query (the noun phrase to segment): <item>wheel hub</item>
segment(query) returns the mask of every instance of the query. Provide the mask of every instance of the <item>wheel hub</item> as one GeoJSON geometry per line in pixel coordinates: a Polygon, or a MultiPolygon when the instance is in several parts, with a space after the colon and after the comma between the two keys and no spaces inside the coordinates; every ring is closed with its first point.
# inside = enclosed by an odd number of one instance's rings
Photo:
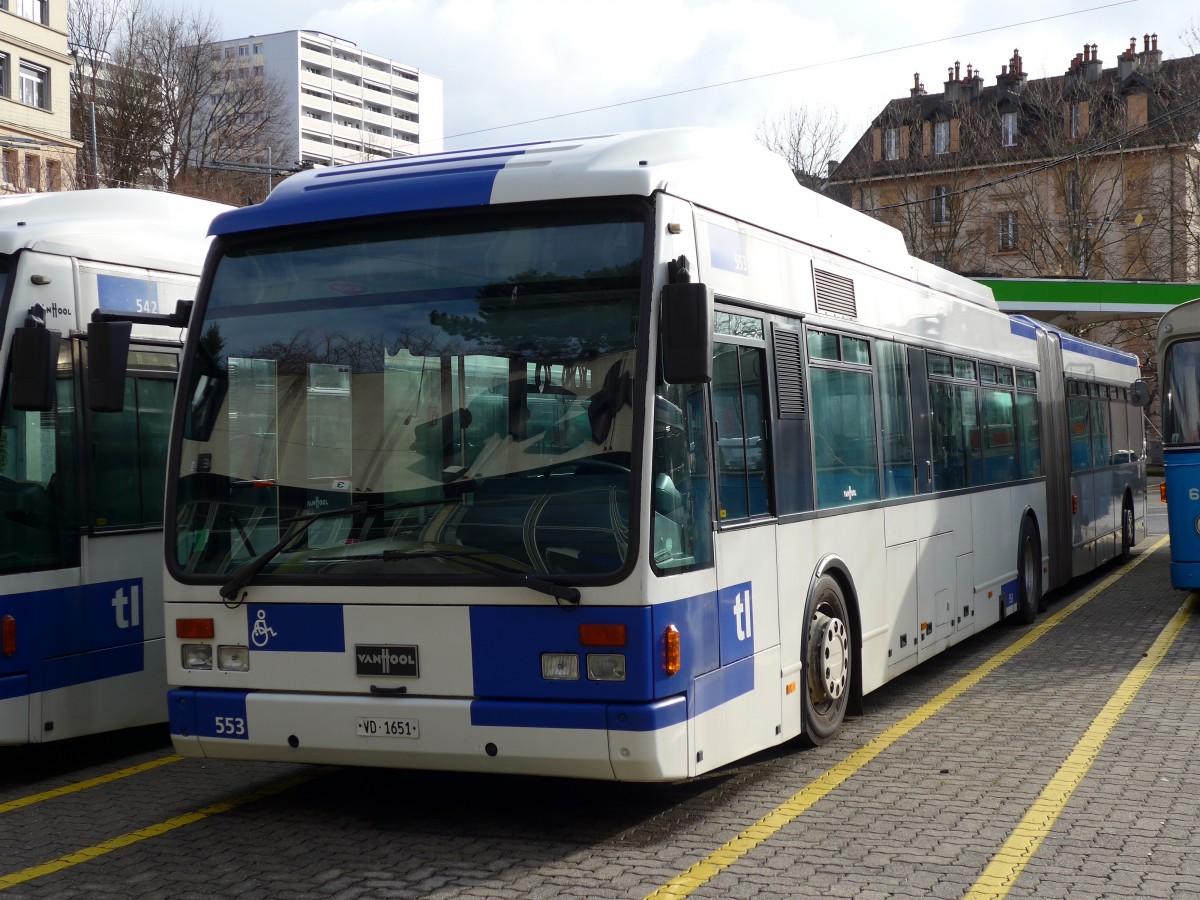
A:
{"type": "Polygon", "coordinates": [[[834,700],[839,699],[845,690],[848,679],[848,642],[845,623],[839,619],[818,613],[814,621],[816,641],[813,662],[819,684],[828,698],[834,700]]]}

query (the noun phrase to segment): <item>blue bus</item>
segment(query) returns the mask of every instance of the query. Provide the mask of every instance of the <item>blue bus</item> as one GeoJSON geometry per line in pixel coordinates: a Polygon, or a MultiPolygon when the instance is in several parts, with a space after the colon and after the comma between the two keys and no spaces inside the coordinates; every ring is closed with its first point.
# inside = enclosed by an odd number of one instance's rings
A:
{"type": "Polygon", "coordinates": [[[1182,304],[1166,313],[1160,321],[1157,334],[1157,359],[1160,389],[1165,481],[1160,487],[1161,498],[1167,505],[1171,555],[1171,579],[1174,587],[1188,590],[1200,588],[1200,298],[1182,304]]]}

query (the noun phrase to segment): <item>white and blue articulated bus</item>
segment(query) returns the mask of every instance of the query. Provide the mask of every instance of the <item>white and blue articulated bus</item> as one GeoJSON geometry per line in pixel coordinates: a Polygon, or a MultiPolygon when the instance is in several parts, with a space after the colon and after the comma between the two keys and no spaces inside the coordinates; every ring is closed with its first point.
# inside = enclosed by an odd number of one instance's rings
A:
{"type": "Polygon", "coordinates": [[[1163,447],[1164,481],[1160,487],[1162,500],[1166,502],[1171,553],[1171,579],[1174,587],[1187,590],[1200,589],[1200,299],[1187,302],[1167,312],[1160,321],[1157,336],[1157,360],[1160,389],[1163,447]]]}
{"type": "Polygon", "coordinates": [[[685,779],[794,738],[825,742],[868,691],[1002,618],[1033,621],[1044,591],[1125,552],[1144,531],[1145,485],[1140,412],[1130,404],[1137,359],[999,312],[988,289],[909,256],[898,231],[800,187],[783,161],[758,146],[716,131],[683,129],[479,149],[310,171],[286,180],[260,205],[219,216],[188,339],[169,458],[166,589],[171,732],[183,755],[653,781],[685,779]]]}
{"type": "Polygon", "coordinates": [[[166,720],[162,600],[162,515],[169,420],[187,312],[197,285],[213,216],[231,208],[197,199],[124,188],[0,197],[0,564],[0,744],[38,743],[166,720]],[[114,386],[100,375],[116,354],[128,365],[128,376],[114,386]]]}

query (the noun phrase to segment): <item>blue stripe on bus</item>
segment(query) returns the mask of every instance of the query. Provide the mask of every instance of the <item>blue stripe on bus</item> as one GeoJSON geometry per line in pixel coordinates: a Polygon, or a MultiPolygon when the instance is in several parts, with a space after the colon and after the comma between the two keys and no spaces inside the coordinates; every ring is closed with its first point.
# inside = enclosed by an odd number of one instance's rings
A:
{"type": "Polygon", "coordinates": [[[481,206],[490,204],[495,179],[506,163],[523,151],[515,151],[508,154],[498,154],[495,159],[458,167],[449,167],[453,160],[440,161],[442,168],[374,169],[368,166],[344,167],[312,175],[303,173],[284,183],[261,204],[224,213],[214,219],[209,233],[216,235],[228,235],[257,229],[416,211],[481,206]]]}
{"type": "Polygon", "coordinates": [[[1067,351],[1136,368],[1140,365],[1136,355],[1095,344],[1078,338],[1054,326],[1034,320],[1024,316],[1015,315],[1010,317],[1010,331],[1013,335],[1035,340],[1039,331],[1044,331],[1058,335],[1062,348],[1067,351]]]}
{"type": "Polygon", "coordinates": [[[749,657],[720,668],[695,679],[692,715],[699,715],[710,711],[739,696],[752,692],[754,688],[754,659],[749,657]]]}
{"type": "Polygon", "coordinates": [[[343,606],[336,604],[274,604],[248,604],[246,608],[247,624],[251,652],[321,652],[342,653],[345,649],[343,606]]]}
{"type": "Polygon", "coordinates": [[[0,596],[0,616],[12,616],[16,633],[16,654],[0,658],[0,676],[19,675],[23,680],[3,679],[0,700],[22,695],[11,693],[19,689],[25,694],[54,690],[142,671],[145,666],[145,618],[143,581],[139,578],[0,596]]]}
{"type": "Polygon", "coordinates": [[[0,677],[0,701],[26,696],[31,693],[29,676],[24,674],[0,677]]]}

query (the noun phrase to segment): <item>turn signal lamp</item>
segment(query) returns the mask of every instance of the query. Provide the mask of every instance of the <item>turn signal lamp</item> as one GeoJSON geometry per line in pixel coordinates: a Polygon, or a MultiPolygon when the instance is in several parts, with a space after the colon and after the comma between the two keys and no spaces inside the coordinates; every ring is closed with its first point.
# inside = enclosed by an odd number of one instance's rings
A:
{"type": "Polygon", "coordinates": [[[16,654],[16,626],[14,617],[10,615],[5,615],[0,621],[0,652],[5,657],[10,657],[16,654]]]}
{"type": "Polygon", "coordinates": [[[1072,495],[1072,514],[1079,514],[1079,503],[1077,495],[1072,495]]]}
{"type": "Polygon", "coordinates": [[[1164,481],[1159,484],[1160,498],[1162,503],[1167,503],[1167,494],[1166,485],[1164,481]]]}
{"type": "Polygon", "coordinates": [[[214,635],[214,620],[210,618],[200,618],[194,619],[176,619],[176,632],[177,638],[194,640],[201,639],[212,639],[214,635]]]}
{"type": "Polygon", "coordinates": [[[580,644],[584,646],[626,646],[626,626],[622,624],[582,624],[579,629],[580,644]]]}
{"type": "Polygon", "coordinates": [[[681,668],[681,657],[680,634],[677,628],[673,625],[668,625],[664,633],[664,668],[667,675],[672,676],[678,673],[681,668]]]}

